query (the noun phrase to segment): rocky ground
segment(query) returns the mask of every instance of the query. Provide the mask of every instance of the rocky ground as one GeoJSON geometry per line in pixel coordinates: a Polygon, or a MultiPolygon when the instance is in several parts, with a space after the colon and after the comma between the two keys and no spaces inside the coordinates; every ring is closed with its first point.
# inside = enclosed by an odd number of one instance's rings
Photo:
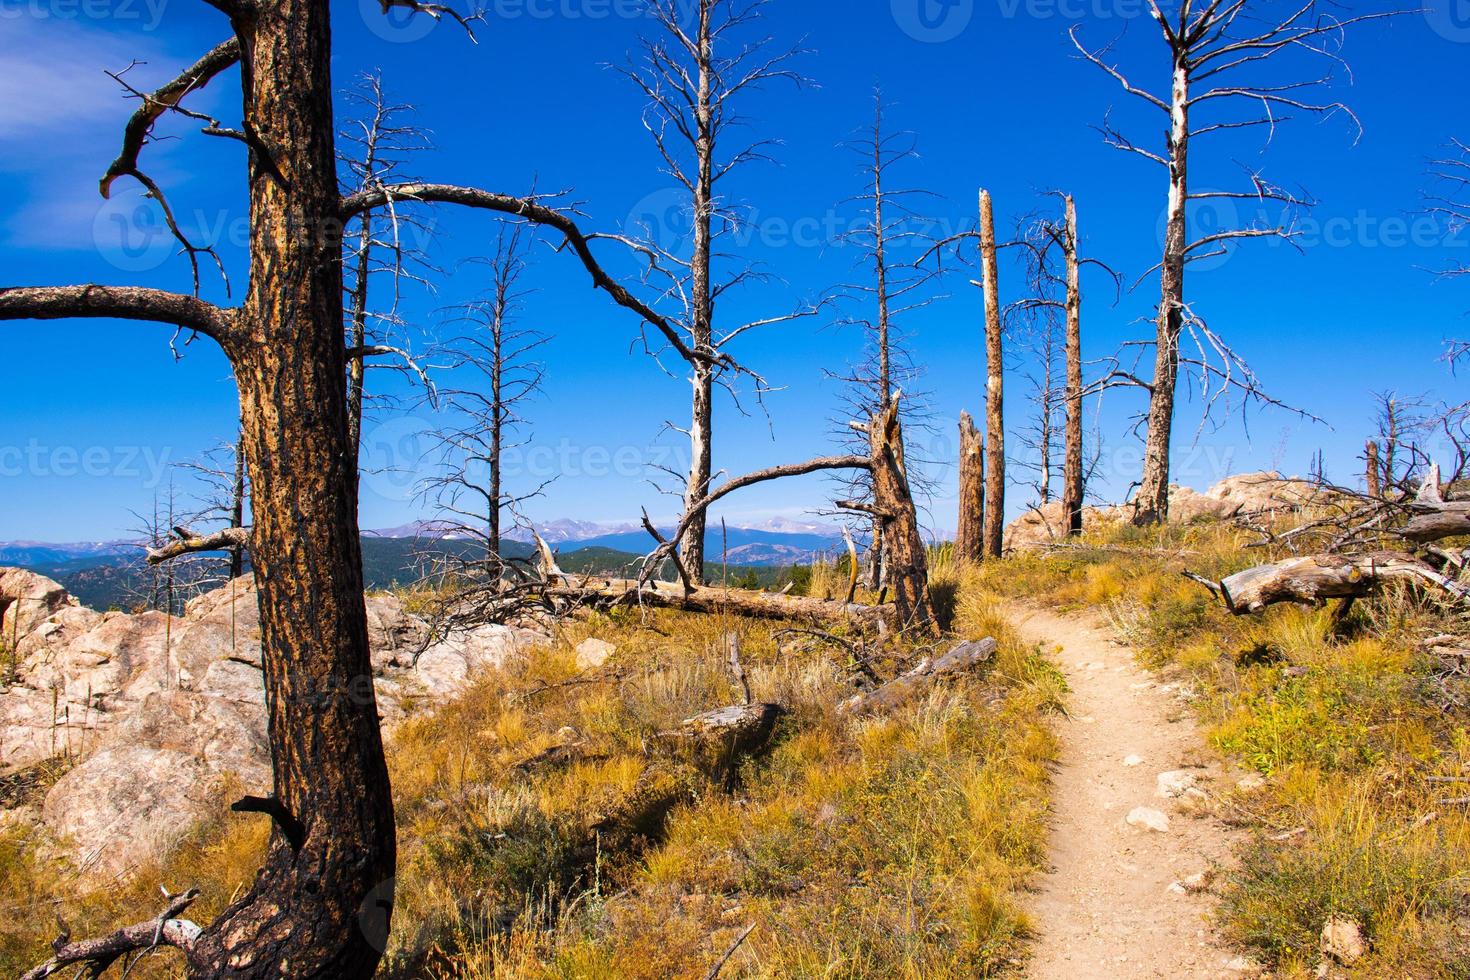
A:
{"type": "MultiPolygon", "coordinates": [[[[157,859],[215,807],[224,793],[258,794],[269,790],[271,773],[263,693],[257,599],[252,581],[243,578],[190,603],[183,615],[102,613],[82,607],[55,582],[21,569],[0,569],[0,802],[0,825],[22,822],[42,825],[76,864],[89,874],[115,876],[157,859]]],[[[451,699],[475,672],[546,640],[539,632],[491,625],[431,643],[429,626],[391,595],[368,598],[375,688],[386,732],[421,704],[451,699]]]]}

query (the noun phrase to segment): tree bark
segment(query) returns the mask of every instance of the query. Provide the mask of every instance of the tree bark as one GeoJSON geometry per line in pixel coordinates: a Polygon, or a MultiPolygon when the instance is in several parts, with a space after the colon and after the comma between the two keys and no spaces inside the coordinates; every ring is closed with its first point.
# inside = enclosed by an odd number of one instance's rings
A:
{"type": "Polygon", "coordinates": [[[1156,358],[1151,387],[1142,479],[1135,500],[1133,520],[1138,527],[1159,524],[1167,520],[1169,503],[1170,457],[1180,355],[1179,344],[1183,329],[1185,308],[1185,272],[1188,244],[1187,219],[1190,71],[1184,50],[1175,50],[1170,110],[1171,122],[1168,151],[1169,185],[1164,253],[1161,265],[1161,297],[1156,326],[1156,358]]]}
{"type": "Polygon", "coordinates": [[[1375,440],[1369,440],[1366,446],[1365,458],[1366,464],[1366,488],[1369,496],[1374,499],[1382,499],[1383,493],[1383,486],[1379,443],[1375,440]]]}
{"type": "Polygon", "coordinates": [[[588,601],[638,604],[704,614],[737,615],[762,619],[809,621],[825,624],[851,623],[876,628],[881,622],[896,626],[901,620],[893,604],[877,606],[808,597],[708,586],[685,590],[682,585],[658,582],[639,583],[634,580],[579,580],[565,575],[566,584],[550,587],[547,592],[550,597],[578,602],[588,601]]]}
{"type": "Polygon", "coordinates": [[[995,558],[1002,557],[1005,520],[1005,490],[1004,377],[1004,347],[998,281],[997,246],[991,195],[983,189],[980,193],[980,245],[984,299],[987,378],[986,482],[983,542],[985,556],[995,558]]]}
{"type": "Polygon", "coordinates": [[[938,633],[929,598],[927,552],[918,524],[917,513],[908,482],[898,400],[894,401],[870,422],[871,467],[875,509],[885,517],[884,537],[888,556],[889,579],[901,628],[920,634],[938,633]]]}
{"type": "Polygon", "coordinates": [[[926,659],[916,667],[876,690],[856,695],[839,705],[838,713],[849,718],[891,709],[900,705],[931,686],[937,680],[966,673],[985,665],[993,659],[998,648],[997,640],[987,639],[962,643],[948,653],[934,660],[926,659]]]}
{"type": "Polygon", "coordinates": [[[1067,285],[1066,314],[1066,412],[1063,487],[1063,504],[1068,535],[1076,535],[1082,532],[1085,483],[1083,463],[1083,386],[1081,324],[1081,282],[1078,252],[1078,224],[1075,200],[1069,194],[1065,199],[1065,228],[1063,241],[1065,257],[1067,285]]]}
{"type": "Polygon", "coordinates": [[[962,411],[960,425],[959,501],[956,552],[961,559],[976,562],[982,561],[984,557],[983,527],[985,508],[985,445],[970,415],[962,411]]]}
{"type": "Polygon", "coordinates": [[[1420,544],[1426,544],[1447,538],[1470,535],[1470,501],[1444,501],[1440,486],[1440,472],[1437,465],[1432,466],[1419,494],[1408,506],[1412,516],[1406,526],[1398,532],[1400,536],[1420,544]]]}
{"type": "MultiPolygon", "coordinates": [[[[713,254],[714,162],[715,149],[713,107],[715,72],[712,31],[713,2],[700,0],[698,32],[696,38],[699,77],[695,110],[697,174],[693,182],[694,236],[691,275],[691,339],[694,350],[712,350],[714,306],[712,271],[713,254]]],[[[694,364],[692,377],[693,395],[689,435],[691,459],[685,498],[686,510],[708,495],[713,472],[712,455],[713,371],[709,364],[694,364]]],[[[698,584],[704,582],[706,513],[695,514],[680,542],[680,559],[690,580],[698,584]]]]}
{"type": "Polygon", "coordinates": [[[324,0],[277,0],[234,19],[242,38],[246,130],[253,136],[250,156],[251,282],[236,334],[226,344],[239,384],[254,517],[251,552],[259,589],[268,727],[274,767],[274,799],[304,830],[295,848],[278,825],[255,885],[202,934],[191,955],[191,975],[230,978],[371,976],[381,956],[359,924],[369,895],[391,895],[396,856],[392,802],[372,681],[357,516],[355,455],[350,444],[345,386],[340,201],[336,171],[329,3],[324,0]]]}

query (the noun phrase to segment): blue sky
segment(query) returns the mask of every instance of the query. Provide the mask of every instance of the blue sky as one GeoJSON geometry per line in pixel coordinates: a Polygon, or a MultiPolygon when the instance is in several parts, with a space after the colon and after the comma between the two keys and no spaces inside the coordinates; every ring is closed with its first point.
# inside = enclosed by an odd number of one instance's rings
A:
{"type": "MultiPolygon", "coordinates": [[[[1077,196],[1085,250],[1136,280],[1158,259],[1165,184],[1159,168],[1104,146],[1094,128],[1107,114],[1156,147],[1160,122],[1138,112],[1105,76],[1077,58],[1065,33],[1074,22],[1097,44],[1122,33],[1118,56],[1141,85],[1165,86],[1168,61],[1139,0],[775,0],[766,27],[781,42],[810,48],[799,64],[812,86],[771,88],[745,103],[752,136],[780,139],[775,164],[751,166],[729,188],[752,213],[745,253],[777,277],[728,304],[731,322],[781,312],[853,276],[854,253],[831,231],[848,226],[863,176],[845,141],[869,119],[872,88],[883,86],[893,126],[915,132],[921,157],[907,166],[904,182],[939,195],[928,207],[943,227],[965,227],[981,186],[991,189],[1003,228],[1060,188],[1077,196]]],[[[1249,166],[1320,200],[1302,250],[1257,242],[1192,275],[1191,300],[1283,399],[1326,419],[1329,428],[1271,410],[1193,437],[1198,412],[1181,408],[1176,475],[1199,487],[1231,473],[1266,468],[1303,472],[1319,449],[1340,476],[1354,471],[1379,389],[1450,395],[1457,382],[1437,360],[1444,338],[1466,333],[1470,284],[1437,282],[1428,271],[1470,254],[1470,236],[1418,220],[1426,163],[1451,137],[1470,138],[1463,79],[1470,64],[1470,13],[1438,0],[1432,12],[1368,25],[1350,35],[1344,52],[1354,71],[1333,89],[1362,119],[1362,137],[1344,117],[1285,125],[1263,154],[1260,138],[1223,139],[1195,153],[1195,188],[1220,187],[1249,166]]],[[[344,90],[358,73],[379,68],[394,99],[414,104],[436,147],[414,164],[417,176],[511,192],[572,188],[588,229],[623,231],[636,216],[663,209],[671,187],[639,122],[642,102],[612,70],[651,28],[629,0],[497,0],[474,45],[452,26],[384,24],[376,0],[335,4],[335,82],[344,90]]],[[[188,290],[188,264],[151,245],[149,207],[129,188],[103,203],[95,192],[132,106],[103,71],[124,69],[140,89],[158,84],[226,36],[224,20],[205,5],[177,0],[27,0],[0,5],[0,171],[10,202],[0,219],[0,261],[6,284],[132,283],[188,290]]],[[[121,536],[170,479],[169,469],[231,436],[236,405],[227,363],[203,341],[174,354],[167,327],[80,322],[8,325],[0,373],[0,539],[79,540],[121,536]]],[[[683,464],[677,439],[663,425],[687,416],[687,386],[632,347],[638,324],[589,288],[581,267],[545,248],[538,250],[524,322],[549,334],[546,394],[531,406],[533,449],[510,469],[523,484],[560,474],[529,515],[611,521],[675,511],[644,479],[648,463],[683,464]]],[[[823,374],[858,355],[861,337],[825,322],[808,322],[745,338],[738,355],[784,389],[748,418],[723,401],[717,418],[716,466],[734,473],[827,451],[840,391],[823,374]]],[[[947,459],[957,413],[983,407],[980,298],[962,269],[939,285],[934,303],[907,321],[939,434],[925,438],[927,454],[947,459]]],[[[219,244],[239,294],[244,288],[242,160],[237,145],[199,136],[175,119],[146,160],[188,225],[219,244]]],[[[485,216],[435,210],[432,257],[448,274],[433,295],[410,293],[403,308],[420,348],[443,320],[441,310],[485,288],[469,258],[489,251],[495,227],[485,216]]],[[[1091,356],[1148,333],[1157,287],[1150,278],[1113,306],[1111,285],[1095,278],[1088,287],[1084,339],[1091,356]]],[[[1107,449],[1096,493],[1119,497],[1136,476],[1138,446],[1126,430],[1142,396],[1114,391],[1097,416],[1107,449]]],[[[829,487],[815,478],[755,491],[730,501],[724,514],[738,521],[820,508],[829,487]]],[[[433,413],[421,408],[369,422],[368,460],[406,466],[433,413]]],[[[363,525],[392,526],[422,513],[402,473],[376,473],[364,482],[363,525]]],[[[238,117],[238,87],[231,73],[193,103],[227,122],[238,117]]],[[[940,469],[930,523],[952,527],[952,472],[940,469]]],[[[1012,366],[1010,400],[1014,428],[1029,424],[1022,365],[1012,366]]],[[[1022,295],[1019,269],[1003,267],[1001,288],[1010,300],[1022,295]]],[[[1031,498],[1017,486],[1012,510],[1031,498]]],[[[226,301],[216,278],[205,292],[226,301]]],[[[611,267],[634,271],[609,250],[611,267]]]]}

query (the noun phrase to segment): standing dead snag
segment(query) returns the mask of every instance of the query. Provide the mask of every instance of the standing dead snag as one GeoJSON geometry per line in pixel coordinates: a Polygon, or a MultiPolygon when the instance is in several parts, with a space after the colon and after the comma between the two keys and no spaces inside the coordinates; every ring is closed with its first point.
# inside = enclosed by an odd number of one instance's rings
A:
{"type": "Polygon", "coordinates": [[[1134,84],[1124,72],[1106,60],[1111,45],[1095,51],[1082,44],[1075,26],[1070,38],[1082,56],[1116,80],[1127,93],[1166,116],[1169,129],[1162,154],[1140,146],[1106,124],[1103,131],[1108,144],[1162,166],[1168,174],[1165,239],[1160,265],[1161,292],[1154,337],[1154,371],[1148,382],[1123,372],[1117,376],[1148,391],[1147,435],[1141,485],[1135,500],[1135,524],[1159,524],[1167,518],[1172,431],[1181,363],[1192,363],[1202,376],[1207,406],[1233,390],[1247,399],[1280,406],[1263,392],[1247,365],[1207,329],[1186,303],[1185,277],[1188,264],[1228,253],[1229,243],[1257,237],[1290,241],[1299,236],[1292,212],[1313,206],[1311,201],[1272,183],[1256,173],[1247,173],[1249,187],[1236,191],[1191,191],[1189,162],[1192,144],[1201,137],[1251,128],[1270,135],[1293,111],[1327,117],[1340,112],[1357,122],[1343,103],[1310,101],[1311,93],[1331,80],[1331,66],[1343,63],[1339,50],[1343,32],[1351,25],[1395,15],[1391,12],[1339,18],[1315,0],[1291,4],[1279,19],[1261,19],[1253,9],[1267,5],[1249,0],[1180,0],[1167,11],[1160,0],[1148,0],[1150,10],[1169,52],[1172,84],[1165,98],[1134,84]],[[1280,205],[1282,220],[1254,223],[1191,237],[1190,203],[1209,200],[1280,205]],[[1329,62],[1327,75],[1273,84],[1261,78],[1263,65],[1290,64],[1294,55],[1315,55],[1329,62]],[[1181,342],[1189,332],[1201,351],[1194,361],[1181,356],[1181,342]],[[1219,113],[1200,126],[1198,117],[1213,110],[1219,113]],[[1250,111],[1232,115],[1230,108],[1244,104],[1250,111]]]}
{"type": "Polygon", "coordinates": [[[1070,194],[1064,197],[1064,227],[1062,239],[1066,272],[1066,332],[1065,347],[1066,369],[1065,397],[1066,411],[1063,486],[1063,504],[1069,535],[1078,535],[1083,529],[1083,508],[1085,500],[1085,475],[1083,461],[1083,382],[1081,326],[1081,285],[1076,202],[1070,194]]]}
{"type": "Polygon", "coordinates": [[[984,557],[983,526],[985,508],[985,444],[968,412],[962,412],[960,420],[959,503],[956,548],[959,558],[979,563],[984,557]]]}
{"type": "Polygon", "coordinates": [[[916,507],[911,494],[904,455],[902,429],[899,417],[899,403],[896,398],[884,412],[874,417],[869,424],[874,514],[882,520],[884,538],[888,552],[888,579],[902,628],[921,634],[933,634],[939,630],[930,604],[927,552],[919,527],[916,507]]]}
{"type": "MultiPolygon", "coordinates": [[[[772,53],[768,37],[741,38],[741,33],[759,24],[767,0],[648,0],[645,9],[659,35],[644,42],[642,64],[621,71],[647,100],[642,123],[654,141],[662,165],[686,195],[691,237],[688,255],[668,241],[619,239],[632,246],[647,264],[646,278],[659,280],[662,295],[679,297],[684,309],[673,319],[686,340],[677,347],[689,367],[692,401],[689,429],[681,431],[689,438],[690,466],[683,492],[686,514],[708,493],[713,475],[713,416],[716,385],[731,383],[714,356],[746,332],[816,315],[817,306],[721,329],[717,325],[717,303],[732,290],[763,278],[748,265],[719,280],[720,242],[739,226],[740,217],[720,192],[720,183],[745,164],[768,158],[769,140],[727,151],[724,144],[746,120],[737,113],[736,104],[750,91],[772,81],[803,82],[788,65],[800,50],[772,53]]],[[[686,575],[698,583],[704,581],[706,514],[689,521],[679,548],[686,575]]],[[[765,386],[757,376],[758,393],[765,386]]]]}
{"type": "Polygon", "coordinates": [[[992,202],[988,190],[980,191],[980,254],[985,310],[985,336],[987,376],[986,482],[983,548],[985,557],[1000,558],[1003,552],[1005,518],[1006,472],[1004,417],[1004,346],[1001,308],[998,287],[998,261],[992,202]]]}

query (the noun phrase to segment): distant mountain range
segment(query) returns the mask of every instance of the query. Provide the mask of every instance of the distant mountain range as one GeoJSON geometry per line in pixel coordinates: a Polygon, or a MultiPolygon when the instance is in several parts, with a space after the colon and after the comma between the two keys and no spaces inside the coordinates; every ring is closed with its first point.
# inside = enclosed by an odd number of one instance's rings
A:
{"type": "MultiPolygon", "coordinates": [[[[54,543],[19,541],[0,543],[0,566],[23,567],[58,581],[84,604],[99,609],[126,608],[145,587],[149,577],[141,566],[145,549],[137,542],[54,543]]],[[[777,518],[755,527],[709,527],[706,537],[707,574],[718,576],[722,569],[755,569],[764,580],[776,569],[809,564],[818,556],[835,554],[843,548],[840,530],[825,525],[777,518]]],[[[538,525],[536,530],[557,550],[559,563],[569,572],[626,574],[638,557],[653,549],[654,541],[643,527],[633,524],[604,524],[565,519],[538,525]]],[[[476,543],[444,533],[442,525],[423,521],[363,533],[364,574],[369,589],[381,589],[418,580],[425,565],[424,552],[470,553],[476,543]]],[[[508,557],[523,558],[532,555],[531,533],[519,529],[508,533],[501,552],[508,557]]],[[[673,527],[662,527],[661,532],[670,536],[673,527]]]]}

